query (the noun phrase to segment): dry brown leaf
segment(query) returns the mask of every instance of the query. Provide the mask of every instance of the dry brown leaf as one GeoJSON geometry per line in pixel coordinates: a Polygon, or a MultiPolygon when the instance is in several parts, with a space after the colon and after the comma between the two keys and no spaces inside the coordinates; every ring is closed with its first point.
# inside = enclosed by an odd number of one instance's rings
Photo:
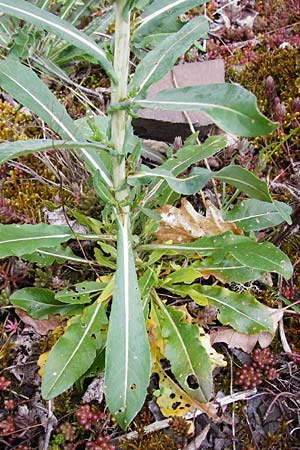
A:
{"type": "Polygon", "coordinates": [[[179,208],[168,205],[163,206],[160,210],[156,211],[161,217],[158,230],[155,232],[155,236],[158,242],[162,243],[167,241],[171,241],[174,243],[183,243],[190,242],[200,237],[207,236],[213,236],[221,234],[227,231],[230,231],[235,234],[241,235],[244,232],[238,228],[234,223],[224,221],[219,210],[212,204],[208,202],[208,206],[206,210],[206,217],[196,211],[189,201],[184,198],[181,201],[181,205],[179,208]]]}
{"type": "Polygon", "coordinates": [[[54,330],[55,328],[61,324],[62,320],[60,316],[51,316],[49,319],[41,320],[34,319],[27,314],[26,312],[21,309],[17,308],[15,308],[15,312],[24,323],[32,327],[35,331],[37,333],[41,335],[46,335],[50,330],[54,330]]]}
{"type": "MultiPolygon", "coordinates": [[[[274,335],[266,332],[262,332],[257,334],[249,335],[243,333],[235,332],[232,328],[226,327],[221,327],[210,332],[211,345],[222,342],[227,344],[229,348],[239,348],[247,353],[251,353],[258,342],[261,348],[265,348],[269,346],[273,339],[274,335]]],[[[273,323],[273,331],[275,334],[278,324],[279,320],[283,317],[283,313],[281,309],[276,310],[266,307],[270,311],[270,315],[272,319],[273,323]]]]}

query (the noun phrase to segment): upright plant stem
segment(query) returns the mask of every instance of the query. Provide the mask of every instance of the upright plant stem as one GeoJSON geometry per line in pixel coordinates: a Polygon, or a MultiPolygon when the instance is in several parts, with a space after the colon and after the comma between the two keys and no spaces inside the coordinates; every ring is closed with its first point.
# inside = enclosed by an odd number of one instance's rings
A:
{"type": "MultiPolygon", "coordinates": [[[[127,0],[117,0],[115,3],[116,14],[115,25],[115,38],[114,61],[114,67],[118,81],[118,85],[114,86],[112,90],[112,94],[111,98],[112,104],[118,103],[121,99],[126,97],[127,93],[127,88],[129,64],[130,25],[130,13],[128,12],[124,18],[123,10],[127,0]]],[[[126,179],[125,155],[124,146],[127,116],[125,111],[115,111],[112,113],[111,132],[111,139],[117,153],[113,158],[113,182],[116,193],[116,199],[120,202],[125,200],[128,194],[127,188],[122,188],[126,179]]]]}

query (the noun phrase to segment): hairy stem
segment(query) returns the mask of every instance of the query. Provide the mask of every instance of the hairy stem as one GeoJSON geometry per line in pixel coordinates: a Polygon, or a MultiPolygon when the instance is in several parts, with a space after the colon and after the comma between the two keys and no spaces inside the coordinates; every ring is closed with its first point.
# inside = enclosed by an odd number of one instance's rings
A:
{"type": "MultiPolygon", "coordinates": [[[[128,12],[124,18],[123,10],[127,0],[117,0],[115,3],[116,12],[115,29],[114,68],[118,79],[118,84],[113,86],[111,100],[113,105],[127,96],[127,88],[129,64],[130,25],[130,13],[128,12]]],[[[113,157],[113,182],[116,193],[116,199],[120,202],[124,201],[128,195],[128,190],[124,186],[126,179],[125,152],[124,144],[127,119],[127,115],[125,111],[115,111],[112,113],[111,132],[112,142],[118,155],[113,157]]]]}

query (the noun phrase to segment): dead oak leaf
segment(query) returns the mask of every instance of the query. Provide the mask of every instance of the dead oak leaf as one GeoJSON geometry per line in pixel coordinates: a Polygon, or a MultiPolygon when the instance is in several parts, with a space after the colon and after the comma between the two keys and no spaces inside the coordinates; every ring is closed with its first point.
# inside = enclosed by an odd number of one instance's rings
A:
{"type": "Polygon", "coordinates": [[[213,236],[221,234],[227,231],[240,235],[244,232],[233,223],[224,221],[221,215],[221,211],[209,202],[206,211],[206,217],[196,211],[189,201],[183,198],[179,208],[165,204],[160,210],[156,211],[161,217],[158,230],[154,233],[157,242],[162,243],[167,241],[171,241],[174,243],[183,243],[190,242],[198,238],[205,236],[213,236]]]}
{"type": "Polygon", "coordinates": [[[272,341],[277,328],[279,322],[283,316],[283,311],[279,309],[273,309],[265,306],[266,309],[270,311],[270,317],[272,318],[273,326],[273,334],[267,332],[263,332],[255,334],[250,335],[238,332],[228,327],[221,327],[210,332],[211,345],[222,342],[227,344],[229,348],[237,348],[241,349],[247,353],[251,353],[258,342],[261,348],[265,348],[269,346],[272,341]]]}
{"type": "Polygon", "coordinates": [[[48,319],[40,320],[34,319],[30,316],[23,310],[19,308],[15,308],[15,312],[24,323],[30,326],[34,329],[36,333],[42,335],[46,335],[50,330],[54,330],[57,326],[61,325],[62,320],[60,316],[52,316],[48,319]]]}

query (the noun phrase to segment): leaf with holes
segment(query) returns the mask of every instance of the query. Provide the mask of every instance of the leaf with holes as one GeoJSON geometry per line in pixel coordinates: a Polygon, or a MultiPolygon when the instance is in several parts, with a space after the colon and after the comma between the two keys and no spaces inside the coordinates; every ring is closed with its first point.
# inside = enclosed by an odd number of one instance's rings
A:
{"type": "Polygon", "coordinates": [[[99,295],[103,290],[106,284],[92,281],[87,281],[75,284],[72,289],[67,289],[59,291],[55,294],[55,298],[61,302],[69,304],[75,304],[88,303],[90,300],[90,296],[99,295]]]}
{"type": "Polygon", "coordinates": [[[171,363],[171,370],[177,381],[180,385],[190,397],[200,402],[207,402],[211,396],[212,382],[212,371],[210,358],[206,350],[202,345],[199,339],[199,327],[193,324],[184,322],[182,312],[175,309],[176,308],[166,306],[163,302],[156,298],[158,305],[153,305],[156,310],[157,317],[159,318],[163,338],[166,339],[166,345],[164,353],[166,357],[171,363]]]}

